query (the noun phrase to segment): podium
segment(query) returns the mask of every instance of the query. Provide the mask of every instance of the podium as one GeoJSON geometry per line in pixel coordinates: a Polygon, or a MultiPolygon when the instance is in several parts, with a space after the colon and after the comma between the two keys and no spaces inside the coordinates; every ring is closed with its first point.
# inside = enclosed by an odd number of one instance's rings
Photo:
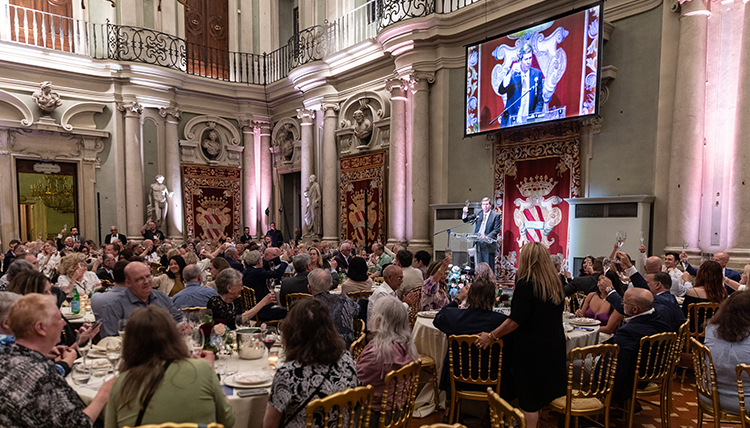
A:
{"type": "Polygon", "coordinates": [[[455,238],[461,241],[467,242],[473,246],[476,242],[490,243],[493,241],[486,236],[476,233],[461,233],[451,232],[450,235],[455,238]]]}

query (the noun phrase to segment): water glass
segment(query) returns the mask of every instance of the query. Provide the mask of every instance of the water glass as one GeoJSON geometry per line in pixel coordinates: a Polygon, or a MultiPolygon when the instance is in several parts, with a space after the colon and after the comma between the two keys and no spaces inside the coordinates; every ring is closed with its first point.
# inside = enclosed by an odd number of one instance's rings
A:
{"type": "Polygon", "coordinates": [[[91,377],[91,371],[83,364],[75,364],[71,372],[71,377],[73,381],[76,385],[84,385],[88,383],[91,377]]]}

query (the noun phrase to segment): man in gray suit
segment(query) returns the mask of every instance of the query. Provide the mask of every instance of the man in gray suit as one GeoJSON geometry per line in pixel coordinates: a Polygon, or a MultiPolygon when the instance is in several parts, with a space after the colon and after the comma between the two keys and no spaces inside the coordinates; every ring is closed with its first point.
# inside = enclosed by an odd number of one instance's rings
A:
{"type": "Polygon", "coordinates": [[[479,234],[486,238],[475,241],[476,252],[475,265],[483,262],[488,263],[492,270],[495,271],[495,257],[497,250],[497,240],[501,227],[501,222],[500,215],[493,210],[489,198],[486,197],[481,200],[482,211],[468,216],[468,207],[463,207],[463,214],[462,218],[463,222],[472,222],[475,224],[474,233],[479,234]]]}

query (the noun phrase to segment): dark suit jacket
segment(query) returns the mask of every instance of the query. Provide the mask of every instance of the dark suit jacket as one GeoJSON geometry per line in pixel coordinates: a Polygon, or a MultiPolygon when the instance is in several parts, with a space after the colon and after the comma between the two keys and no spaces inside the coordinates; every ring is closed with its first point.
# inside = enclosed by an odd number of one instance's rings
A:
{"type": "MultiPolygon", "coordinates": [[[[522,77],[520,73],[513,73],[507,87],[503,87],[502,82],[498,85],[498,93],[503,94],[507,94],[507,100],[501,120],[501,127],[507,126],[513,123],[512,119],[517,117],[520,109],[521,102],[521,96],[524,95],[522,77]]],[[[533,67],[529,69],[529,82],[528,93],[525,94],[529,101],[529,113],[542,112],[544,103],[543,100],[542,91],[544,84],[544,77],[542,71],[533,67]]]]}
{"type": "Polygon", "coordinates": [[[104,266],[99,266],[97,269],[96,274],[99,279],[109,281],[114,284],[114,280],[113,276],[109,273],[107,271],[104,266]]]}
{"type": "MultiPolygon", "coordinates": [[[[266,284],[266,280],[272,278],[281,279],[287,266],[286,262],[281,262],[273,271],[262,268],[252,267],[247,268],[243,275],[243,285],[253,289],[255,293],[256,303],[263,299],[270,292],[266,284]]],[[[259,311],[258,316],[261,321],[266,320],[275,320],[284,318],[286,315],[286,310],[282,308],[273,308],[274,305],[269,304],[259,311]]]]}
{"type": "MultiPolygon", "coordinates": [[[[125,235],[123,234],[119,233],[114,237],[120,241],[120,243],[125,244],[127,243],[127,239],[125,235]]],[[[113,238],[112,234],[107,234],[104,241],[105,244],[110,244],[113,238]]]]}
{"type": "MultiPolygon", "coordinates": [[[[501,219],[499,214],[493,210],[489,210],[489,217],[486,223],[484,234],[491,241],[487,243],[478,241],[475,243],[477,251],[480,251],[490,253],[495,253],[497,250],[497,239],[501,229],[501,219]]],[[[474,233],[480,233],[480,230],[484,214],[485,213],[481,210],[474,214],[470,215],[463,219],[464,223],[472,221],[475,221],[474,233]]]]}
{"type": "Polygon", "coordinates": [[[348,270],[349,264],[352,258],[351,254],[348,258],[339,252],[334,258],[334,259],[337,263],[337,270],[341,271],[343,269],[344,271],[348,270]]]}
{"type": "Polygon", "coordinates": [[[234,260],[230,258],[225,258],[225,259],[229,264],[231,267],[239,271],[240,272],[244,272],[244,267],[242,263],[234,260]]]}
{"type": "Polygon", "coordinates": [[[619,345],[620,349],[619,351],[613,391],[613,403],[621,403],[631,396],[632,389],[632,385],[635,375],[637,355],[641,338],[647,336],[670,331],[669,327],[656,311],[650,314],[638,316],[631,319],[622,326],[608,342],[619,345]]]}
{"type": "Polygon", "coordinates": [[[279,298],[281,299],[280,305],[286,307],[286,295],[293,293],[305,293],[310,294],[308,287],[308,272],[301,272],[290,278],[285,278],[282,282],[280,294],[279,298]]]}
{"type": "MultiPolygon", "coordinates": [[[[725,268],[725,276],[728,278],[737,282],[739,282],[741,278],[741,274],[729,268],[725,268]]],[[[686,271],[691,275],[696,277],[698,269],[694,268],[688,263],[686,267],[686,271]]],[[[725,285],[725,290],[726,288],[728,294],[732,294],[735,290],[727,285],[725,285]]]]}
{"type": "MultiPolygon", "coordinates": [[[[685,321],[685,317],[681,308],[674,297],[669,291],[666,291],[654,296],[654,308],[661,317],[663,321],[669,325],[670,331],[677,332],[679,328],[685,321]]],[[[606,300],[610,303],[613,308],[624,315],[624,310],[622,304],[622,297],[616,292],[607,296],[606,300]]],[[[640,273],[637,272],[630,277],[634,287],[650,290],[647,283],[640,273]]]]}
{"type": "Polygon", "coordinates": [[[272,242],[270,246],[276,247],[280,247],[283,243],[283,235],[281,231],[277,229],[273,229],[275,230],[268,230],[266,234],[266,236],[270,237],[272,242]]]}
{"type": "Polygon", "coordinates": [[[581,292],[585,294],[589,294],[591,292],[596,290],[599,277],[602,274],[599,272],[594,272],[593,274],[585,276],[579,277],[573,279],[568,281],[564,286],[565,295],[568,296],[572,295],[577,292],[581,292]]]}

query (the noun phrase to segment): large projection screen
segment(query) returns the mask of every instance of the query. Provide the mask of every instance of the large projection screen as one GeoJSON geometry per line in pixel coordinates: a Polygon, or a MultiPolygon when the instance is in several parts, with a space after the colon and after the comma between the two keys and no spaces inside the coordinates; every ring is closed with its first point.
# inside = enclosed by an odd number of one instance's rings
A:
{"type": "Polygon", "coordinates": [[[507,128],[598,115],[602,17],[602,3],[597,3],[528,27],[466,47],[465,135],[468,136],[507,128]]]}

